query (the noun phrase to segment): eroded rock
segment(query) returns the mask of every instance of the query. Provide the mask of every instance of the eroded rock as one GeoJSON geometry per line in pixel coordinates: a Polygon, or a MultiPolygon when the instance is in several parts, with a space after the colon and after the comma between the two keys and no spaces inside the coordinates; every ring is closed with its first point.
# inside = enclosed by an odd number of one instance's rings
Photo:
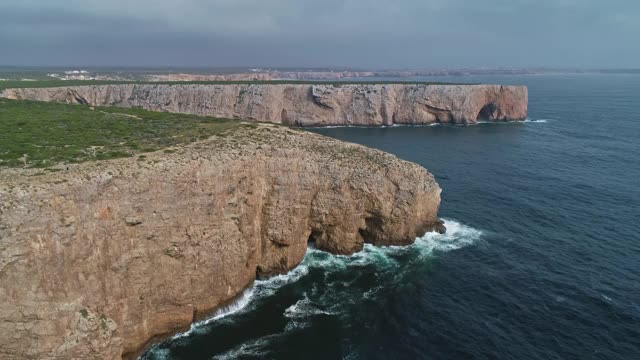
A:
{"type": "Polygon", "coordinates": [[[419,166],[375,150],[269,124],[261,124],[256,128],[239,130],[223,138],[216,137],[181,148],[171,155],[160,152],[147,154],[145,162],[134,158],[70,165],[67,171],[34,176],[35,170],[2,170],[0,176],[0,359],[116,359],[133,356],[150,343],[184,329],[241,293],[256,277],[286,272],[301,263],[311,238],[319,248],[345,255],[361,249],[366,241],[378,245],[410,244],[426,231],[441,229],[437,216],[441,190],[431,174],[419,166]]]}
{"type": "Polygon", "coordinates": [[[421,124],[442,123],[473,124],[480,120],[490,121],[523,120],[527,118],[528,92],[525,86],[477,85],[378,84],[240,84],[206,85],[183,84],[177,85],[142,84],[126,84],[34,89],[6,89],[0,95],[9,98],[82,104],[94,106],[104,106],[141,107],[148,110],[186,113],[219,117],[247,119],[301,126],[323,126],[342,125],[377,126],[399,124],[421,124]]]}

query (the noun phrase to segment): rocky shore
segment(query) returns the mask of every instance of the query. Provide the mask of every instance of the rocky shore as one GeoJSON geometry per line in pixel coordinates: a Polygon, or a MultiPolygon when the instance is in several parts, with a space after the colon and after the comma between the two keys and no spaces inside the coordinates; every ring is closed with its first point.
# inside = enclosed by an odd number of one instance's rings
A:
{"type": "Polygon", "coordinates": [[[368,126],[421,125],[437,123],[474,124],[480,121],[509,121],[526,119],[528,106],[528,92],[525,86],[480,85],[382,84],[271,84],[265,83],[245,84],[140,84],[103,85],[47,88],[5,89],[0,95],[5,98],[71,103],[99,106],[141,107],[148,110],[184,113],[221,117],[247,119],[298,126],[368,126]]]}
{"type": "MultiPolygon", "coordinates": [[[[433,176],[421,167],[379,151],[272,124],[261,124],[192,144],[129,158],[78,164],[44,173],[36,169],[5,169],[0,172],[0,359],[115,359],[136,357],[149,343],[178,332],[233,299],[258,277],[287,272],[301,262],[310,240],[319,248],[337,254],[350,254],[361,249],[366,241],[381,246],[411,244],[418,235],[441,228],[437,215],[441,191],[433,176]]],[[[237,88],[202,86],[173,87],[130,85],[70,89],[26,90],[7,94],[53,100],[118,105],[210,112],[216,108],[209,97],[197,102],[202,93],[248,91],[247,96],[258,100],[258,92],[271,89],[251,86],[237,88]]],[[[311,88],[311,94],[324,110],[338,107],[323,87],[311,88]]],[[[277,91],[298,91],[294,85],[277,91]]]]}

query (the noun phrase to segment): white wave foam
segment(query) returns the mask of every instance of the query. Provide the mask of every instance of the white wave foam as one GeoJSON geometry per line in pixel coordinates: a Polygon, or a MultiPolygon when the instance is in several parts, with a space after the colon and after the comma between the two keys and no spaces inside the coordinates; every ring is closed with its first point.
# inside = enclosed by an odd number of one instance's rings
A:
{"type": "Polygon", "coordinates": [[[263,353],[261,348],[265,346],[269,343],[269,337],[252,340],[226,352],[227,353],[216,355],[211,360],[228,360],[226,359],[234,360],[240,358],[260,358],[263,353]]]}
{"type": "Polygon", "coordinates": [[[254,289],[253,287],[244,291],[241,296],[231,303],[219,309],[211,318],[206,320],[201,323],[205,324],[222,318],[235,313],[241,310],[248,305],[252,298],[254,293],[254,289]]]}
{"type": "Polygon", "coordinates": [[[475,124],[480,125],[486,125],[490,124],[495,125],[513,124],[532,123],[546,123],[550,121],[554,121],[551,119],[534,119],[528,118],[523,121],[518,120],[508,121],[479,121],[475,124]]]}
{"type": "Polygon", "coordinates": [[[528,123],[548,123],[546,122],[551,121],[551,119],[532,119],[528,118],[523,122],[528,123]]]}
{"type": "Polygon", "coordinates": [[[310,315],[317,315],[324,314],[329,315],[332,313],[319,309],[304,293],[303,299],[299,300],[294,304],[288,307],[285,311],[285,316],[289,318],[301,318],[306,317],[310,315]]]}
{"type": "MultiPolygon", "coordinates": [[[[170,358],[170,350],[166,348],[154,348],[152,351],[154,360],[155,359],[164,360],[169,360],[170,358]]],[[[139,360],[142,357],[138,357],[139,360]]]]}
{"type": "MultiPolygon", "coordinates": [[[[414,244],[407,246],[385,246],[379,247],[366,243],[363,250],[350,256],[344,255],[335,255],[310,247],[302,263],[297,267],[286,274],[275,276],[266,280],[257,280],[252,287],[244,291],[242,295],[232,303],[220,309],[211,317],[203,321],[194,323],[188,331],[175,335],[174,339],[187,336],[205,325],[241,311],[247,307],[255,299],[272,295],[281,287],[296,282],[308,274],[311,268],[322,268],[325,272],[325,277],[333,273],[345,270],[350,267],[368,266],[372,265],[384,268],[389,268],[401,265],[392,255],[396,255],[415,251],[417,250],[420,256],[431,256],[434,251],[446,252],[459,249],[474,243],[482,236],[483,232],[450,219],[442,219],[447,229],[445,234],[430,232],[417,239],[414,244]]],[[[307,316],[313,314],[332,314],[320,309],[313,304],[305,294],[304,298],[287,308],[284,315],[290,318],[307,316]]],[[[380,288],[374,288],[363,295],[371,298],[380,288]]]]}
{"type": "Polygon", "coordinates": [[[381,286],[375,286],[377,287],[372,287],[372,288],[363,293],[363,298],[370,299],[375,298],[376,294],[382,290],[384,288],[381,286]]]}
{"type": "Polygon", "coordinates": [[[466,124],[466,126],[483,125],[504,125],[521,124],[527,122],[526,120],[522,121],[523,120],[510,120],[490,121],[486,121],[482,120],[484,121],[478,121],[474,124],[466,124]]]}
{"type": "Polygon", "coordinates": [[[266,280],[257,280],[254,285],[254,288],[257,295],[262,296],[267,296],[272,294],[279,288],[287,284],[295,282],[299,280],[303,277],[309,273],[309,268],[304,262],[286,274],[274,276],[266,280]]]}
{"type": "Polygon", "coordinates": [[[199,328],[210,323],[243,310],[251,301],[254,296],[254,292],[255,286],[247,289],[236,299],[227,305],[220,308],[210,317],[204,320],[192,324],[188,331],[174,335],[171,339],[175,339],[188,336],[190,335],[199,328]]]}
{"type": "Polygon", "coordinates": [[[423,254],[430,254],[434,251],[439,251],[443,252],[456,250],[474,243],[483,235],[482,231],[465,225],[453,220],[447,219],[443,219],[447,231],[443,234],[432,232],[427,233],[421,237],[417,238],[414,244],[407,246],[383,246],[379,247],[366,243],[363,251],[349,256],[357,262],[364,263],[374,261],[378,263],[384,263],[388,264],[397,262],[396,260],[388,256],[388,254],[399,253],[404,253],[418,249],[423,254]]]}
{"type": "Polygon", "coordinates": [[[410,127],[426,127],[449,126],[463,126],[484,125],[491,124],[495,125],[506,124],[538,123],[546,123],[554,120],[550,119],[532,119],[528,118],[523,121],[519,120],[497,121],[488,121],[486,120],[478,121],[474,124],[439,123],[419,124],[403,124],[381,125],[372,126],[354,125],[341,125],[317,126],[305,127],[308,129],[324,129],[347,128],[362,128],[366,129],[375,128],[387,128],[410,127]]]}
{"type": "Polygon", "coordinates": [[[368,125],[370,126],[364,125],[339,125],[317,126],[311,126],[305,127],[303,128],[310,129],[324,129],[345,128],[367,129],[376,128],[386,128],[402,126],[403,125],[394,124],[392,125],[368,125]]]}
{"type": "Polygon", "coordinates": [[[275,276],[266,280],[256,280],[253,286],[247,289],[235,300],[231,303],[219,309],[210,317],[205,320],[193,323],[188,331],[174,335],[172,339],[182,338],[190,335],[197,331],[204,326],[228,316],[239,312],[247,307],[254,298],[265,297],[273,294],[280,287],[297,281],[308,273],[308,267],[302,264],[288,273],[275,276]]]}
{"type": "Polygon", "coordinates": [[[428,127],[444,125],[441,123],[430,123],[428,124],[403,124],[381,125],[338,125],[318,126],[314,126],[304,127],[307,129],[324,129],[345,128],[367,129],[376,128],[388,128],[411,127],[428,127]]]}
{"type": "Polygon", "coordinates": [[[449,251],[456,250],[474,243],[483,235],[482,231],[473,228],[465,225],[453,220],[444,220],[447,231],[443,234],[432,232],[426,234],[416,240],[416,245],[429,251],[449,251]]]}

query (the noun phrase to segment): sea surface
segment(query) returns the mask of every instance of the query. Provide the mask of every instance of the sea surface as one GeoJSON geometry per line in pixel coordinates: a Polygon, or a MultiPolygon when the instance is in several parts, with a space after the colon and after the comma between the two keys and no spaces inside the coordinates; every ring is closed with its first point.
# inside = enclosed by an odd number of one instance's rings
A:
{"type": "Polygon", "coordinates": [[[529,119],[523,123],[480,124],[475,126],[449,126],[315,129],[318,133],[384,150],[430,169],[443,189],[441,214],[449,231],[444,235],[428,234],[409,247],[377,248],[367,245],[364,251],[349,257],[332,255],[310,248],[304,262],[289,274],[258,282],[236,302],[215,317],[151,349],[143,358],[148,359],[640,359],[640,75],[538,75],[416,79],[440,81],[516,84],[529,85],[529,119]]]}

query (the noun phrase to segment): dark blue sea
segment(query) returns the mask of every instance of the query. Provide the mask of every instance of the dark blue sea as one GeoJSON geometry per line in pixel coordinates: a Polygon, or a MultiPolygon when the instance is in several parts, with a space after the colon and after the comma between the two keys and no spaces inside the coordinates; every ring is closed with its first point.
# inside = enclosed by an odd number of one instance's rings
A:
{"type": "Polygon", "coordinates": [[[258,282],[237,302],[210,320],[153,348],[143,358],[149,359],[640,359],[640,75],[535,75],[423,79],[439,81],[520,84],[529,85],[529,120],[523,123],[481,124],[474,126],[453,126],[315,129],[318,133],[384,150],[430,169],[443,189],[441,213],[449,230],[445,235],[427,234],[410,247],[382,248],[366,247],[364,251],[349,257],[335,256],[311,248],[302,264],[290,274],[258,282]]]}

